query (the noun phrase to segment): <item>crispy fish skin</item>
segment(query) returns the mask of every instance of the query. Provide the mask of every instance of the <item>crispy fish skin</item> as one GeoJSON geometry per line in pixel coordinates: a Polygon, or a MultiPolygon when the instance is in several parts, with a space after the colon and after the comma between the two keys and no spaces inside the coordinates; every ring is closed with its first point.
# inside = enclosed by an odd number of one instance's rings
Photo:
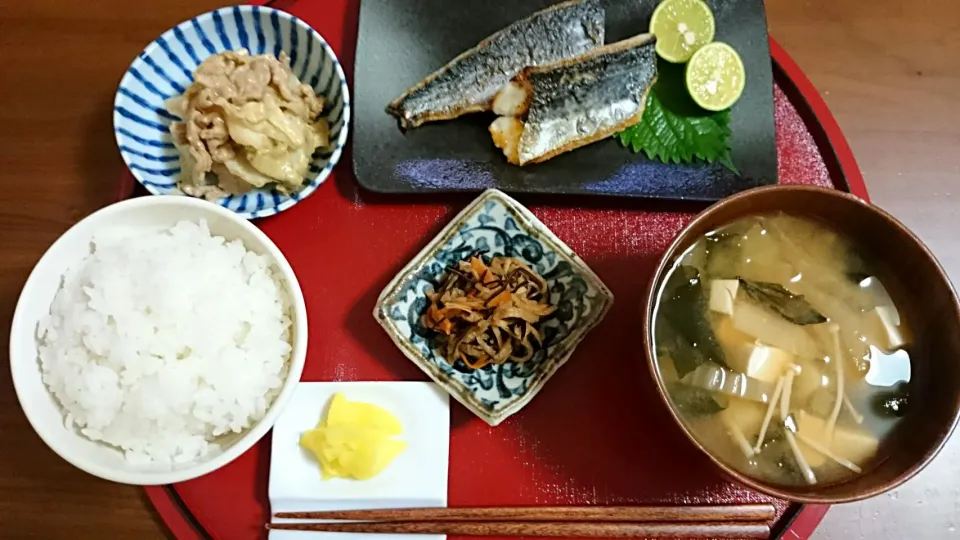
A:
{"type": "Polygon", "coordinates": [[[451,119],[464,114],[489,110],[492,98],[509,80],[526,67],[537,66],[578,55],[604,44],[604,11],[599,0],[569,0],[539,11],[502,29],[427,77],[389,104],[386,112],[398,118],[403,129],[414,128],[426,122],[451,119]]]}
{"type": "Polygon", "coordinates": [[[603,139],[640,121],[644,111],[649,92],[657,78],[655,39],[651,34],[644,34],[598,48],[578,56],[547,65],[525,69],[498,93],[493,104],[493,111],[500,116],[490,125],[490,132],[496,146],[503,151],[509,162],[521,166],[545,161],[555,156],[603,139]]]}

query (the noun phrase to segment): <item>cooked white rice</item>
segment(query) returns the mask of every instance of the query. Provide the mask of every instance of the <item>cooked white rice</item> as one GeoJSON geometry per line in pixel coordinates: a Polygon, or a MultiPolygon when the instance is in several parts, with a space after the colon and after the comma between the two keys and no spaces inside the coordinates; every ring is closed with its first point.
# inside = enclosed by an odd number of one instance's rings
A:
{"type": "Polygon", "coordinates": [[[205,221],[194,223],[183,221],[168,230],[93,240],[93,252],[67,272],[51,306],[50,314],[39,323],[40,357],[44,380],[64,409],[66,428],[79,430],[85,437],[121,448],[131,463],[187,463],[217,451],[216,437],[243,431],[261,419],[282,385],[291,351],[289,301],[277,268],[269,259],[246,250],[239,240],[229,242],[211,235],[205,221]]]}

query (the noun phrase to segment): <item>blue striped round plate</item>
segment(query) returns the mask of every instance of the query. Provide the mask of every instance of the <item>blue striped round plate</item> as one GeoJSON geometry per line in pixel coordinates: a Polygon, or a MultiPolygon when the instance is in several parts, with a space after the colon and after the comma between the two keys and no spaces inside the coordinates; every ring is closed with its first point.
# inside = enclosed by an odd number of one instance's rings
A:
{"type": "Polygon", "coordinates": [[[325,114],[330,122],[331,150],[314,153],[306,184],[297,192],[287,195],[272,189],[261,189],[220,199],[219,204],[251,219],[272,215],[290,207],[311,194],[328,176],[340,157],[347,138],[350,113],[348,88],[343,70],[331,48],[319,34],[302,21],[285,12],[261,6],[233,6],[212,11],[182,23],[165,33],[145,48],[134,61],[122,79],[116,95],[114,107],[114,130],[121,154],[132,173],[147,190],[156,195],[182,195],[176,184],[180,172],[179,155],[173,144],[169,129],[171,123],[180,119],[166,110],[165,101],[182,93],[192,82],[192,73],[206,56],[243,47],[256,54],[288,52],[293,72],[303,82],[312,86],[318,95],[326,98],[325,114]]]}

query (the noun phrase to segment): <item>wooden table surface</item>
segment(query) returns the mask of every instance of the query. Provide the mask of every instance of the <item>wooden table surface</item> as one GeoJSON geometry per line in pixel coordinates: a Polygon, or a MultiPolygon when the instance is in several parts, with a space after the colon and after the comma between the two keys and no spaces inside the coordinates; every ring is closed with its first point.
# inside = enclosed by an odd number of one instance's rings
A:
{"type": "MultiPolygon", "coordinates": [[[[135,4],[126,1],[4,0],[0,2],[0,170],[3,176],[0,209],[0,340],[6,342],[12,311],[27,274],[43,252],[69,225],[109,202],[122,164],[112,136],[111,104],[119,78],[142,47],[176,22],[222,4],[215,0],[169,0],[135,4]]],[[[770,31],[805,70],[831,107],[854,150],[874,201],[899,217],[929,244],[955,280],[960,283],[960,106],[960,4],[951,0],[767,0],[770,31]]],[[[76,470],[54,455],[34,434],[20,411],[6,367],[0,373],[0,534],[4,538],[162,538],[168,535],[139,489],[107,483],[76,470]]],[[[960,514],[960,442],[954,441],[930,468],[896,492],[867,502],[831,509],[816,538],[944,538],[955,533],[960,514]]]]}

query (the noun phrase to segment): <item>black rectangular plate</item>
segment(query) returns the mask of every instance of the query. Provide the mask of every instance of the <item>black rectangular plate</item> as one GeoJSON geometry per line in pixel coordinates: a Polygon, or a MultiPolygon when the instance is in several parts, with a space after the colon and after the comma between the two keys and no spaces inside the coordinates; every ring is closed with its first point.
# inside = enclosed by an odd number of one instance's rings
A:
{"type": "MultiPolygon", "coordinates": [[[[492,113],[472,114],[449,121],[431,123],[404,133],[385,111],[387,104],[417,82],[499,29],[555,2],[551,0],[362,0],[355,68],[353,158],[358,183],[369,190],[386,193],[477,191],[493,187],[509,192],[609,195],[714,201],[751,187],[777,183],[777,161],[773,104],[773,80],[763,0],[708,0],[716,15],[716,40],[729,43],[741,54],[748,74],[745,92],[732,111],[732,157],[741,177],[718,164],[669,165],[649,160],[622,147],[618,141],[609,139],[563,154],[544,163],[521,168],[508,164],[491,140],[487,129],[493,118],[492,113]]],[[[653,9],[660,0],[606,0],[606,43],[646,32],[653,9]]]]}

